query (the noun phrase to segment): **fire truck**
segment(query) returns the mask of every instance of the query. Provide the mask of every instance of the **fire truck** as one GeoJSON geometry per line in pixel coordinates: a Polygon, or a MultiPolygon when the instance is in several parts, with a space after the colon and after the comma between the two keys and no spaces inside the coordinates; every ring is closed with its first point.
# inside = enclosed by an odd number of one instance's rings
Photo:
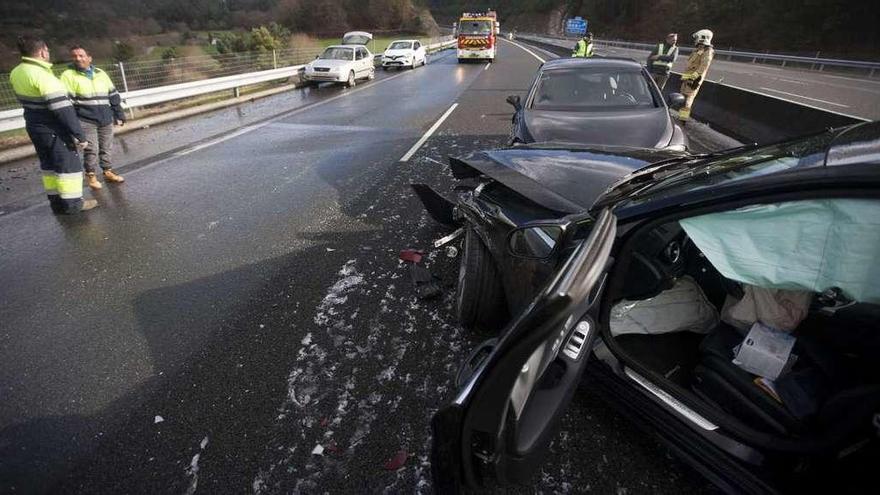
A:
{"type": "Polygon", "coordinates": [[[497,20],[497,15],[493,10],[483,13],[463,13],[457,24],[457,54],[459,62],[473,59],[494,60],[496,55],[496,36],[500,30],[500,25],[497,20]]]}

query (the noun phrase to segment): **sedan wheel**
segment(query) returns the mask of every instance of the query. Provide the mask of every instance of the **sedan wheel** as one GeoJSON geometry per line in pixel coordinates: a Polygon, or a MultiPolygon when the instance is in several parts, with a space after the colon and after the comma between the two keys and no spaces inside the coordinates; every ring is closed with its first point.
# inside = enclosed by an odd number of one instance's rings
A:
{"type": "Polygon", "coordinates": [[[506,305],[499,275],[493,259],[486,247],[471,227],[466,232],[461,260],[457,292],[457,315],[462,326],[469,329],[478,329],[488,331],[496,331],[507,319],[506,305]]]}
{"type": "Polygon", "coordinates": [[[356,82],[355,75],[354,71],[350,71],[349,77],[346,83],[347,87],[351,88],[356,86],[356,82]]]}

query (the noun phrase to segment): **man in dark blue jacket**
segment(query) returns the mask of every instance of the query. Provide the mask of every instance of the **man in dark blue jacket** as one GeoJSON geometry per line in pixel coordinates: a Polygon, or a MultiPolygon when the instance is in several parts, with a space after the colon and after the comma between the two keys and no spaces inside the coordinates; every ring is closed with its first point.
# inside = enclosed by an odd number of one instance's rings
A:
{"type": "Polygon", "coordinates": [[[84,151],[84,168],[88,185],[93,189],[101,189],[102,185],[97,179],[95,172],[99,159],[105,181],[109,183],[124,183],[123,177],[115,173],[111,163],[112,159],[113,123],[122,126],[126,120],[121,104],[121,97],[106,72],[92,65],[92,58],[82,46],[76,45],[70,48],[70,55],[73,62],[61,75],[61,80],[67,88],[84,132],[90,144],[84,151]]]}

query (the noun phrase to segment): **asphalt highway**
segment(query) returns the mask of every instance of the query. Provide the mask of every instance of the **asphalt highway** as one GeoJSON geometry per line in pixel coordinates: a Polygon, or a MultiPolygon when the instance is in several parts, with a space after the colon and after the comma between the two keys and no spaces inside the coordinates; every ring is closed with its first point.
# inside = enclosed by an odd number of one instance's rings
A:
{"type": "MultiPolygon", "coordinates": [[[[525,92],[544,53],[503,42],[495,64],[458,64],[452,52],[442,53],[418,70],[387,73],[354,89],[327,87],[293,93],[127,136],[120,157],[127,183],[95,193],[102,206],[78,218],[55,218],[34,186],[32,160],[11,165],[21,177],[0,197],[0,407],[0,493],[431,493],[429,420],[435,410],[454,396],[453,380],[459,363],[480,339],[456,326],[453,313],[456,260],[430,247],[445,232],[430,221],[407,185],[415,181],[451,188],[445,156],[501,145],[507,137],[511,112],[504,96],[525,92]],[[426,249],[426,267],[442,278],[444,294],[433,301],[416,299],[407,268],[397,259],[400,249],[426,249]]],[[[566,417],[541,473],[524,492],[697,493],[712,491],[702,478],[596,396],[585,381],[566,417]]],[[[696,149],[716,148],[728,143],[707,129],[694,125],[689,131],[696,149]]]]}

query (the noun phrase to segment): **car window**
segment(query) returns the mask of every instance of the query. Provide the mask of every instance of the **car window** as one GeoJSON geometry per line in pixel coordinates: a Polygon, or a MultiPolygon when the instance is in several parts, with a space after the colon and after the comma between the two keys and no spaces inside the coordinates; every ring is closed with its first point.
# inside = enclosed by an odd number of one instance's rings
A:
{"type": "Polygon", "coordinates": [[[801,140],[766,146],[727,156],[703,161],[661,180],[656,181],[640,191],[633,203],[675,195],[682,193],[793,169],[814,166],[824,161],[826,151],[834,137],[832,133],[824,133],[801,140]]]}
{"type": "Polygon", "coordinates": [[[603,110],[623,110],[643,108],[654,108],[658,106],[643,73],[637,69],[620,69],[596,67],[589,68],[551,69],[543,72],[540,76],[531,107],[540,110],[578,111],[603,110]]]}
{"type": "Polygon", "coordinates": [[[388,49],[393,50],[400,50],[411,49],[412,47],[412,43],[410,42],[403,42],[399,41],[397,42],[393,42],[388,48],[388,49]]]}
{"type": "Polygon", "coordinates": [[[459,27],[459,34],[469,35],[470,34],[490,34],[492,31],[492,25],[491,21],[462,21],[459,27]]]}
{"type": "Polygon", "coordinates": [[[321,54],[320,59],[329,60],[353,60],[354,51],[350,48],[333,47],[329,47],[321,54]]]}
{"type": "Polygon", "coordinates": [[[415,42],[414,45],[414,49],[416,49],[416,50],[420,48],[421,48],[421,46],[420,42],[415,42]]]}

